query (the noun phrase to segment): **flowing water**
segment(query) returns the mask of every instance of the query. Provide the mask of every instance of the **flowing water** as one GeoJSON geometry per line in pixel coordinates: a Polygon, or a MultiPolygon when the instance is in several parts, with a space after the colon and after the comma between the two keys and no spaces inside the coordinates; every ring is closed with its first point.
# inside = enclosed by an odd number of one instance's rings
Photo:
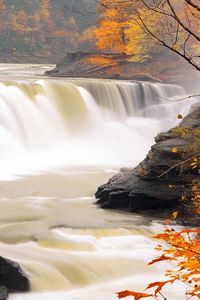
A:
{"type": "MultiPolygon", "coordinates": [[[[30,276],[32,293],[11,295],[9,299],[18,300],[63,299],[111,300],[116,299],[115,292],[124,289],[142,290],[147,282],[161,279],[163,273],[160,265],[147,267],[147,262],[156,255],[152,235],[155,231],[161,230],[160,222],[143,215],[100,209],[95,206],[94,194],[98,186],[104,183],[122,167],[133,167],[143,159],[153,143],[156,134],[177,124],[177,114],[186,115],[192,102],[176,102],[172,101],[185,95],[184,90],[179,86],[156,83],[104,80],[80,79],[53,79],[40,76],[49,66],[0,65],[0,72],[0,239],[0,254],[19,262],[30,276]]],[[[175,290],[168,288],[168,299],[176,300],[181,299],[182,286],[177,286],[175,290]]],[[[163,267],[168,267],[167,263],[162,263],[163,267]]]]}

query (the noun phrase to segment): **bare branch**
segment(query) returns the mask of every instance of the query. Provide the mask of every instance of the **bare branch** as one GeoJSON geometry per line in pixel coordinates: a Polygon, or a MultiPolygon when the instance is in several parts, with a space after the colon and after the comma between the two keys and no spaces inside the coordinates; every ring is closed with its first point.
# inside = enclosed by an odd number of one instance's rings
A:
{"type": "Polygon", "coordinates": [[[198,153],[197,154],[192,156],[185,160],[174,165],[158,176],[157,179],[161,178],[162,177],[170,171],[175,168],[186,163],[199,156],[200,156],[200,152],[198,153]]]}
{"type": "Polygon", "coordinates": [[[200,94],[192,95],[187,96],[182,98],[177,99],[173,99],[171,100],[165,97],[161,96],[153,91],[154,94],[160,98],[166,101],[171,102],[175,102],[182,101],[187,99],[191,99],[196,97],[200,97],[200,94]]]}
{"type": "Polygon", "coordinates": [[[194,8],[198,11],[200,12],[200,6],[199,6],[196,4],[191,0],[185,0],[186,3],[194,8]]]}
{"type": "Polygon", "coordinates": [[[200,41],[200,37],[188,27],[183,23],[175,11],[175,10],[170,1],[171,0],[167,0],[167,2],[169,6],[176,21],[180,24],[182,28],[184,28],[185,31],[189,33],[195,38],[198,40],[196,41],[200,41]]]}
{"type": "Polygon", "coordinates": [[[172,46],[167,44],[164,40],[157,36],[154,32],[149,29],[140,15],[140,14],[138,11],[136,12],[139,19],[146,31],[156,40],[160,43],[160,45],[164,46],[169,49],[173,52],[174,52],[183,58],[191,65],[197,70],[200,71],[200,67],[192,60],[192,58],[187,56],[182,53],[172,45],[172,46]]]}
{"type": "Polygon", "coordinates": [[[184,42],[183,47],[183,52],[184,56],[188,55],[186,53],[186,49],[187,43],[189,40],[191,35],[190,34],[189,32],[184,42]]]}

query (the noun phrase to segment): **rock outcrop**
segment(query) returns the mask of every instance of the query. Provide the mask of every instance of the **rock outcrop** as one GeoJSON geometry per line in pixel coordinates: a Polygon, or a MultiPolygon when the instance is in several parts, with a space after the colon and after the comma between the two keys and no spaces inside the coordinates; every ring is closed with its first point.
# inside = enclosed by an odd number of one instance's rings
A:
{"type": "Polygon", "coordinates": [[[78,52],[66,53],[65,57],[58,63],[54,69],[46,72],[46,75],[58,77],[74,77],[89,78],[112,79],[132,80],[139,81],[162,81],[177,84],[177,79],[180,84],[193,86],[193,83],[197,75],[190,69],[188,65],[183,63],[181,64],[174,53],[167,52],[163,49],[164,52],[159,52],[160,57],[156,53],[152,54],[150,58],[142,62],[135,62],[134,55],[129,55],[113,53],[85,52],[78,52]],[[159,64],[161,58],[162,60],[162,66],[159,64]]]}
{"type": "Polygon", "coordinates": [[[72,77],[96,78],[115,79],[130,79],[148,81],[158,81],[158,78],[154,78],[147,74],[141,75],[141,74],[133,76],[130,72],[124,70],[128,68],[133,65],[130,61],[131,56],[128,56],[120,54],[113,54],[109,53],[107,54],[101,53],[78,52],[73,53],[68,53],[60,63],[58,63],[54,69],[46,72],[46,74],[51,76],[72,77]],[[102,63],[98,63],[99,60],[102,63]]]}
{"type": "Polygon", "coordinates": [[[0,300],[3,299],[7,299],[8,295],[8,293],[17,292],[25,292],[30,290],[30,283],[28,277],[25,273],[17,263],[9,259],[0,256],[0,300]]]}
{"type": "MultiPolygon", "coordinates": [[[[180,199],[184,197],[186,204],[188,199],[191,199],[193,193],[191,187],[192,182],[199,179],[198,168],[192,169],[191,166],[192,160],[190,158],[200,153],[200,108],[196,107],[182,122],[179,126],[164,133],[159,134],[155,139],[156,143],[151,148],[146,158],[134,169],[122,169],[118,174],[114,176],[105,184],[99,187],[95,195],[98,200],[97,203],[101,208],[121,209],[135,211],[155,210],[161,208],[173,208],[180,205],[180,199]]],[[[200,221],[198,216],[197,223],[200,221]]]]}

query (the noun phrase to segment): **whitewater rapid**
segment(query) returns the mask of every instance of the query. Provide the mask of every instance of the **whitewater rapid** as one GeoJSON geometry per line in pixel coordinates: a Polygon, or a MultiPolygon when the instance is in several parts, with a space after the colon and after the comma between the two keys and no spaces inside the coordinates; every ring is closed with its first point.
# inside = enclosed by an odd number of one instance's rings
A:
{"type": "Polygon", "coordinates": [[[78,79],[68,80],[36,79],[32,80],[22,79],[2,80],[0,84],[0,138],[1,142],[0,153],[0,179],[13,179],[17,175],[30,174],[36,171],[44,171],[53,168],[70,168],[95,167],[111,169],[128,166],[134,166],[143,159],[154,141],[154,136],[160,132],[178,124],[177,114],[185,115],[189,109],[190,103],[169,102],[184,95],[184,90],[179,86],[154,83],[121,82],[119,81],[78,79]],[[168,102],[159,97],[159,96],[169,98],[168,102]]]}
{"type": "MultiPolygon", "coordinates": [[[[104,183],[121,167],[133,167],[143,159],[154,142],[154,135],[178,124],[177,114],[186,115],[192,103],[187,101],[179,102],[173,101],[185,96],[184,89],[180,86],[157,83],[104,80],[80,79],[53,79],[39,76],[49,66],[16,66],[2,65],[0,69],[0,243],[0,254],[20,263],[31,279],[31,292],[26,294],[12,294],[9,299],[14,300],[40,300],[44,298],[48,300],[78,300],[82,299],[95,300],[116,300],[116,292],[125,289],[142,290],[147,282],[157,281],[164,278],[162,268],[172,268],[167,262],[161,265],[147,266],[148,261],[157,255],[154,249],[156,242],[151,238],[153,234],[161,229],[161,221],[149,216],[99,209],[94,204],[94,194],[98,186],[104,183]]],[[[182,300],[183,287],[179,285],[167,289],[167,299],[182,300]]]]}

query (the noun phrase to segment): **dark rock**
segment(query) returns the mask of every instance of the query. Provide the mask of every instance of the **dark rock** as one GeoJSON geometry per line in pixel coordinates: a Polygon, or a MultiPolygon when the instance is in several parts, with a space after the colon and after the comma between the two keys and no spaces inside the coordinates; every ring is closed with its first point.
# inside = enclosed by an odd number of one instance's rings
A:
{"type": "Polygon", "coordinates": [[[196,214],[195,212],[195,208],[192,204],[191,201],[185,201],[187,202],[182,202],[179,209],[179,214],[182,219],[183,217],[183,222],[185,226],[199,226],[200,222],[199,218],[199,214],[196,214]]]}
{"type": "Polygon", "coordinates": [[[8,297],[8,291],[6,287],[1,285],[0,286],[0,300],[6,300],[8,297]]]}
{"type": "MultiPolygon", "coordinates": [[[[121,169],[119,173],[114,176],[105,184],[99,187],[95,195],[97,199],[97,204],[103,208],[121,209],[133,211],[143,211],[152,209],[169,208],[177,207],[180,203],[181,196],[184,194],[186,199],[191,199],[193,195],[191,187],[193,180],[199,180],[199,175],[197,171],[191,168],[191,161],[184,162],[190,157],[200,152],[200,144],[196,146],[196,142],[192,131],[196,129],[197,141],[200,137],[200,108],[196,107],[188,116],[184,118],[181,125],[164,133],[159,134],[155,139],[156,143],[151,148],[145,159],[134,169],[121,169]],[[186,134],[182,135],[183,131],[187,129],[186,134]],[[175,151],[171,150],[175,147],[175,151]]],[[[199,224],[199,215],[195,222],[199,224]]]]}
{"type": "Polygon", "coordinates": [[[57,64],[55,68],[45,73],[46,75],[60,77],[76,77],[93,78],[118,79],[139,81],[143,81],[156,82],[161,81],[159,78],[146,73],[142,74],[135,74],[131,73],[129,69],[134,69],[131,60],[132,55],[128,55],[115,53],[81,52],[73,52],[71,53],[67,53],[61,62],[57,64]],[[110,60],[110,64],[90,64],[88,59],[96,59],[96,57],[110,60]],[[121,68],[120,73],[117,67],[116,69],[116,64],[121,68]]]}
{"type": "Polygon", "coordinates": [[[3,286],[7,288],[8,292],[22,292],[29,291],[30,289],[30,283],[28,278],[24,271],[21,268],[17,263],[11,260],[0,256],[0,286],[3,286]]]}

